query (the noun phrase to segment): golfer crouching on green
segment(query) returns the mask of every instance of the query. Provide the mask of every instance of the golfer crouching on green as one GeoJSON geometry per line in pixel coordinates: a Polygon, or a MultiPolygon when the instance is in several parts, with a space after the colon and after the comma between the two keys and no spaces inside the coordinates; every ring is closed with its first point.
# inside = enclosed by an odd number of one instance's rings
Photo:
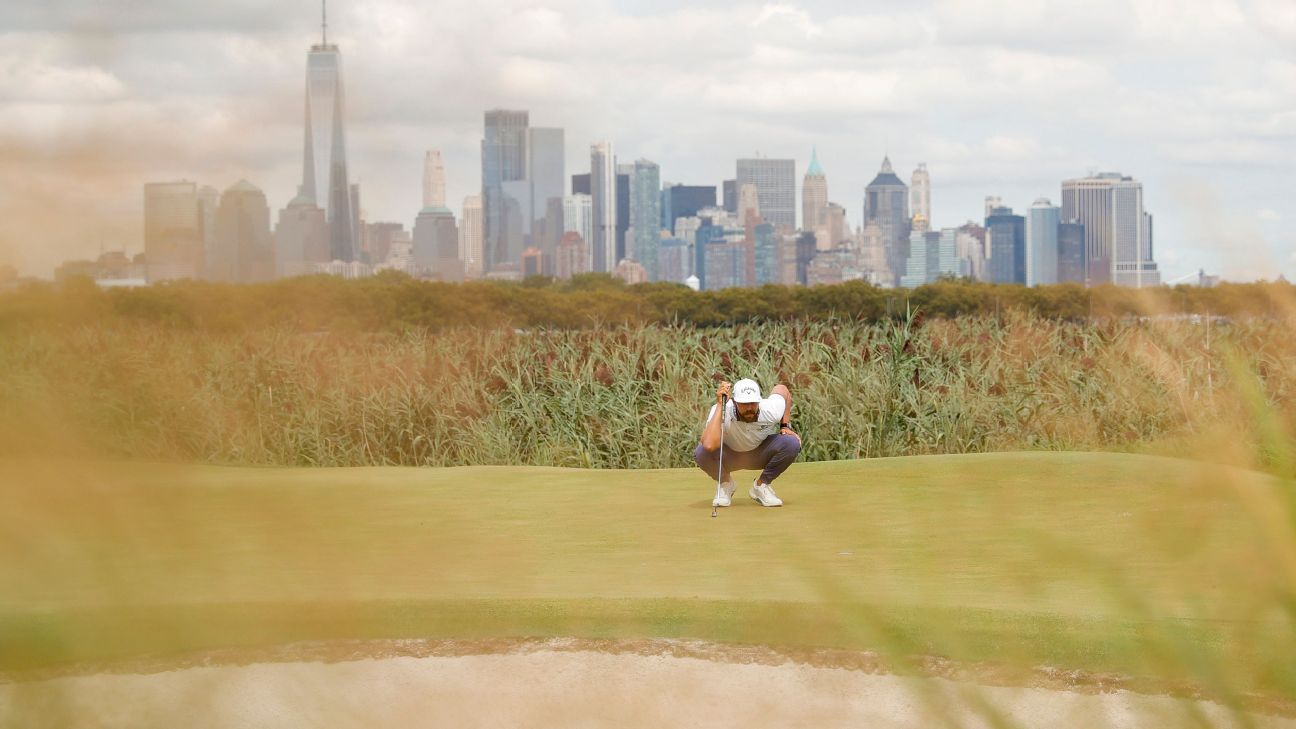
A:
{"type": "Polygon", "coordinates": [[[762,399],[759,385],[753,379],[742,379],[732,385],[722,381],[716,392],[716,405],[712,406],[698,446],[694,453],[695,462],[712,478],[718,481],[716,496],[711,504],[716,507],[729,507],[736,488],[730,472],[734,470],[761,470],[749,492],[751,498],[766,507],[777,507],[783,504],[772,488],[772,482],[787,469],[801,450],[801,439],[790,427],[791,396],[788,388],[782,384],[774,385],[768,398],[762,399]],[[721,443],[722,423],[717,414],[723,406],[723,444],[721,443]]]}

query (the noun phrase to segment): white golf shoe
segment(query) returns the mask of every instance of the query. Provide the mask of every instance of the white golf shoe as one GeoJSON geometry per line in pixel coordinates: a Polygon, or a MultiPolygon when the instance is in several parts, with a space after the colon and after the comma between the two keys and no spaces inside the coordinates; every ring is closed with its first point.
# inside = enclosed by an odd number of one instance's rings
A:
{"type": "Polygon", "coordinates": [[[736,484],[732,481],[728,481],[718,484],[716,495],[712,503],[713,507],[727,507],[731,506],[731,499],[736,489],[736,484]]]}
{"type": "Polygon", "coordinates": [[[766,484],[760,483],[758,478],[752,482],[754,483],[748,495],[763,506],[768,507],[778,507],[783,505],[783,501],[777,496],[770,485],[766,484]]]}

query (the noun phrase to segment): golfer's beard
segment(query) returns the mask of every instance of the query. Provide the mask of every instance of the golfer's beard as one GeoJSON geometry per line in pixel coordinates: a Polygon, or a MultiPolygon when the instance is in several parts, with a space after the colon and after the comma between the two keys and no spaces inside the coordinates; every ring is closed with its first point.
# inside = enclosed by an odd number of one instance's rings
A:
{"type": "Polygon", "coordinates": [[[754,413],[749,416],[745,415],[739,411],[736,415],[736,417],[739,421],[748,423],[755,422],[760,414],[758,413],[754,413]]]}

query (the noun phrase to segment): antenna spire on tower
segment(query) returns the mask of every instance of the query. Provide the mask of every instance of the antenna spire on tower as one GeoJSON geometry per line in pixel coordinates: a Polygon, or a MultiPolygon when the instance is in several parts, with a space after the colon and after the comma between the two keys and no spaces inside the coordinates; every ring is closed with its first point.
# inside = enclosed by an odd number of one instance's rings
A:
{"type": "Polygon", "coordinates": [[[322,0],[322,45],[327,45],[327,20],[326,16],[327,4],[327,0],[322,0]]]}

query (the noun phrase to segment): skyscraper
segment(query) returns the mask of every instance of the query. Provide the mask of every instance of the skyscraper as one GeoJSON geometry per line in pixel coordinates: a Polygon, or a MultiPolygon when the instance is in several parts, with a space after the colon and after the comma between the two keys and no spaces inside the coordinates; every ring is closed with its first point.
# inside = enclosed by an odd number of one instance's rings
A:
{"type": "Polygon", "coordinates": [[[527,248],[522,252],[521,269],[521,275],[523,279],[534,276],[540,276],[545,275],[544,267],[545,255],[539,248],[533,246],[527,248]]]}
{"type": "Polygon", "coordinates": [[[1073,283],[1084,284],[1086,277],[1086,254],[1084,226],[1074,220],[1058,224],[1058,260],[1057,283],[1073,283]]]}
{"type": "MultiPolygon", "coordinates": [[[[829,202],[826,208],[827,243],[823,248],[830,249],[843,243],[851,235],[846,218],[846,209],[840,204],[829,202]]],[[[819,237],[816,232],[817,242],[819,237]]]]}
{"type": "Polygon", "coordinates": [[[984,227],[970,221],[956,229],[955,242],[955,255],[967,265],[967,275],[978,281],[989,280],[985,269],[986,255],[986,249],[985,242],[986,232],[984,227]]]}
{"type": "Polygon", "coordinates": [[[699,211],[697,219],[699,223],[695,229],[690,218],[683,218],[677,221],[677,230],[693,229],[694,254],[693,275],[697,277],[703,290],[742,285],[745,268],[745,254],[743,243],[745,233],[735,216],[720,208],[708,208],[699,211]],[[726,246],[725,250],[718,253],[713,250],[718,246],[726,246]],[[708,269],[715,260],[718,268],[708,269]],[[731,269],[730,265],[739,265],[737,269],[731,269]],[[712,270],[717,278],[710,277],[712,270]]]}
{"type": "Polygon", "coordinates": [[[769,223],[760,223],[753,228],[754,277],[750,285],[780,284],[779,237],[774,226],[769,223]]]}
{"type": "Polygon", "coordinates": [[[240,180],[222,193],[216,216],[215,244],[207,257],[207,274],[212,280],[241,283],[268,281],[274,276],[274,261],[270,223],[270,213],[264,193],[258,188],[245,180],[240,180]]]}
{"type": "Polygon", "coordinates": [[[1139,288],[1160,285],[1160,279],[1156,264],[1152,259],[1152,228],[1151,215],[1144,210],[1142,184],[1126,177],[1120,183],[1113,186],[1113,201],[1112,222],[1113,236],[1111,278],[1116,285],[1139,288]]]}
{"type": "Polygon", "coordinates": [[[987,268],[989,281],[995,283],[1009,283],[1024,284],[1026,279],[1025,262],[1025,217],[1014,215],[1010,207],[995,207],[986,219],[986,231],[990,252],[987,268]]]}
{"type": "Polygon", "coordinates": [[[437,150],[428,150],[425,156],[423,188],[423,207],[445,207],[446,203],[445,193],[446,189],[445,172],[441,152],[437,150]]]}
{"type": "Polygon", "coordinates": [[[412,240],[411,232],[403,230],[403,225],[401,230],[395,230],[390,233],[390,245],[386,259],[375,267],[375,270],[384,270],[388,269],[402,271],[410,275],[417,275],[418,270],[413,261],[412,240]]]}
{"type": "Polygon", "coordinates": [[[198,200],[202,234],[202,241],[204,249],[213,243],[215,238],[215,214],[219,204],[220,192],[214,187],[207,184],[198,189],[198,200]]]}
{"type": "Polygon", "coordinates": [[[634,171],[634,165],[630,163],[616,164],[616,182],[615,187],[616,201],[615,258],[618,262],[627,256],[627,240],[630,224],[631,177],[634,171]]]}
{"type": "Polygon", "coordinates": [[[664,231],[668,231],[673,229],[673,219],[670,212],[671,208],[670,191],[677,183],[667,182],[662,183],[662,188],[660,192],[660,216],[659,227],[664,231]]]}
{"type": "Polygon", "coordinates": [[[665,238],[660,241],[658,248],[658,275],[660,281],[682,284],[691,274],[691,247],[686,241],[676,238],[665,238]]]}
{"type": "Polygon", "coordinates": [[[502,228],[505,232],[506,249],[511,257],[516,250],[518,256],[530,245],[533,220],[532,197],[530,181],[525,178],[505,181],[501,185],[501,203],[502,228]]]}
{"type": "Polygon", "coordinates": [[[761,209],[758,188],[753,184],[747,183],[740,186],[736,213],[739,224],[744,224],[750,216],[761,217],[761,209]]]}
{"type": "Polygon", "coordinates": [[[743,278],[735,285],[752,285],[756,279],[756,227],[765,222],[761,215],[761,193],[753,183],[742,183],[737,190],[737,221],[743,229],[743,278]]]}
{"type": "Polygon", "coordinates": [[[409,234],[402,223],[396,222],[375,222],[366,224],[364,237],[370,262],[375,265],[385,264],[391,256],[394,244],[409,234]]]}
{"type": "Polygon", "coordinates": [[[1130,177],[1115,173],[1101,173],[1090,177],[1068,180],[1062,183],[1062,219],[1081,223],[1084,227],[1088,262],[1088,285],[1111,282],[1118,285],[1139,287],[1160,285],[1160,276],[1153,258],[1150,217],[1144,209],[1142,184],[1130,177]]]}
{"type": "Polygon", "coordinates": [[[888,259],[891,249],[880,225],[875,221],[863,226],[859,232],[859,240],[857,245],[859,266],[868,278],[883,287],[894,287],[897,283],[897,276],[894,272],[888,259]]]}
{"type": "Polygon", "coordinates": [[[793,234],[780,234],[776,232],[775,247],[775,283],[781,285],[796,285],[796,242],[797,236],[793,234]]]}
{"type": "Polygon", "coordinates": [[[326,21],[322,26],[321,44],[311,45],[308,55],[306,86],[303,179],[298,195],[311,200],[325,212],[329,227],[331,260],[355,261],[360,250],[356,236],[358,211],[353,209],[351,187],[349,183],[345,136],[345,109],[340,51],[337,46],[327,42],[326,21]]]}
{"type": "Polygon", "coordinates": [[[593,236],[589,244],[592,258],[591,271],[601,273],[611,273],[615,266],[617,217],[616,194],[616,164],[611,142],[603,142],[591,145],[591,173],[590,182],[592,202],[593,236]]]}
{"type": "Polygon", "coordinates": [[[658,281],[658,258],[657,251],[660,238],[661,203],[660,170],[657,164],[645,159],[635,161],[631,181],[630,229],[634,244],[629,246],[628,257],[642,264],[648,281],[658,281]]]}
{"type": "MultiPolygon", "coordinates": [[[[795,283],[802,285],[809,285],[809,268],[817,253],[817,243],[813,235],[807,231],[793,237],[792,248],[794,261],[795,283]]],[[[784,238],[791,237],[788,233],[784,238]]]]}
{"type": "Polygon", "coordinates": [[[716,206],[716,186],[695,186],[678,184],[666,187],[663,191],[663,227],[667,230],[673,231],[675,227],[675,221],[680,218],[696,216],[697,212],[703,208],[716,206]]]}
{"type": "Polygon", "coordinates": [[[465,277],[478,278],[483,275],[483,231],[484,219],[481,196],[466,196],[463,203],[462,224],[459,229],[459,255],[464,264],[465,277]]]}
{"type": "Polygon", "coordinates": [[[723,209],[731,213],[737,213],[738,182],[734,179],[722,180],[722,195],[723,209]]]}
{"type": "Polygon", "coordinates": [[[970,275],[971,268],[969,262],[959,257],[958,252],[958,230],[953,228],[944,228],[939,231],[939,241],[937,246],[939,259],[938,264],[937,276],[950,276],[962,278],[970,275]]]}
{"type": "Polygon", "coordinates": [[[144,185],[144,240],[147,277],[150,282],[181,278],[194,278],[198,276],[204,260],[204,239],[208,237],[204,232],[203,217],[196,183],[187,181],[148,183],[144,185]]]}
{"type": "Polygon", "coordinates": [[[561,279],[570,279],[573,275],[590,272],[588,266],[590,257],[588,252],[586,243],[579,233],[572,231],[565,231],[561,239],[555,257],[556,276],[561,279]]]}
{"type": "MultiPolygon", "coordinates": [[[[741,286],[745,286],[745,249],[741,242],[730,240],[722,235],[704,244],[703,248],[705,260],[703,270],[706,274],[704,288],[709,291],[741,286]]],[[[699,237],[709,228],[703,227],[699,232],[699,237]]]]}
{"type": "Polygon", "coordinates": [[[740,205],[742,185],[755,184],[759,198],[760,214],[764,221],[772,224],[782,232],[790,232],[796,228],[795,193],[795,161],[790,159],[749,158],[737,160],[736,184],[740,195],[740,205]]]}
{"type": "MultiPolygon", "coordinates": [[[[485,112],[482,150],[483,262],[483,270],[487,271],[501,265],[519,262],[526,237],[521,227],[524,221],[522,203],[529,208],[530,188],[526,183],[528,112],[496,109],[485,112]],[[520,183],[506,187],[506,183],[520,183]]],[[[529,209],[524,222],[530,225],[529,209]]]]}
{"type": "Polygon", "coordinates": [[[755,227],[765,222],[762,217],[759,199],[759,191],[754,183],[745,183],[740,186],[738,205],[738,221],[744,232],[744,237],[742,241],[744,261],[744,276],[738,285],[752,285],[756,278],[755,235],[755,227]]]}
{"type": "Polygon", "coordinates": [[[686,217],[677,219],[675,225],[673,233],[676,238],[686,241],[691,247],[695,242],[697,230],[705,223],[701,217],[701,210],[698,215],[686,217]]]}
{"type": "Polygon", "coordinates": [[[458,254],[459,232],[452,212],[444,206],[424,207],[417,216],[412,233],[412,246],[413,261],[421,273],[445,281],[460,281],[464,278],[463,265],[458,254]]]}
{"type": "Polygon", "coordinates": [[[909,253],[904,274],[900,276],[900,286],[904,288],[915,288],[934,281],[939,274],[940,252],[939,246],[941,238],[941,233],[928,231],[926,219],[919,215],[914,215],[910,236],[909,253]]]}
{"type": "Polygon", "coordinates": [[[1036,200],[1028,212],[1026,232],[1026,286],[1047,285],[1057,283],[1058,267],[1058,228],[1060,221],[1060,209],[1044,197],[1036,200]]]}
{"type": "Polygon", "coordinates": [[[1111,282],[1111,220],[1112,214],[1111,185],[1120,180],[1120,175],[1104,173],[1093,177],[1068,180],[1062,182],[1062,219],[1074,220],[1084,226],[1086,254],[1086,285],[1094,285],[1111,282]]]}
{"type": "Polygon", "coordinates": [[[898,279],[897,273],[906,270],[906,263],[909,253],[909,233],[910,221],[908,188],[895,174],[888,157],[884,157],[880,171],[866,188],[864,204],[863,225],[876,224],[880,230],[888,268],[892,276],[898,279]]]}
{"type": "Polygon", "coordinates": [[[910,211],[912,215],[920,215],[931,224],[930,193],[930,177],[925,163],[920,163],[911,176],[910,193],[910,211]]]}
{"type": "Polygon", "coordinates": [[[560,128],[529,128],[527,140],[527,165],[526,176],[530,184],[530,204],[531,212],[530,229],[531,243],[550,256],[555,253],[562,231],[562,204],[566,179],[565,166],[565,139],[564,130],[560,128]]]}
{"type": "Polygon", "coordinates": [[[352,183],[349,187],[349,197],[351,214],[351,230],[352,252],[353,261],[362,261],[362,255],[366,250],[363,238],[363,211],[360,200],[360,183],[352,183]]]}
{"type": "MultiPolygon", "coordinates": [[[[583,252],[589,256],[588,243],[593,237],[593,226],[592,197],[588,194],[574,194],[564,198],[563,205],[563,233],[574,232],[579,234],[583,252]]],[[[589,272],[591,263],[587,261],[582,264],[581,272],[589,272]]]]}
{"type": "Polygon", "coordinates": [[[414,265],[423,273],[429,274],[443,281],[461,281],[464,277],[464,267],[459,251],[459,231],[452,212],[444,204],[444,171],[438,154],[429,153],[423,181],[423,198],[426,203],[417,216],[412,232],[412,252],[414,265]]]}
{"type": "Polygon", "coordinates": [[[330,259],[331,253],[328,223],[324,211],[308,198],[299,194],[280,211],[274,234],[275,256],[275,271],[278,278],[314,274],[316,264],[327,263],[330,259]]]}
{"type": "MultiPolygon", "coordinates": [[[[812,150],[812,157],[803,179],[802,194],[802,228],[812,231],[828,227],[828,194],[826,177],[817,158],[817,150],[812,150]]],[[[837,241],[831,241],[827,247],[835,245],[837,241]]]]}

